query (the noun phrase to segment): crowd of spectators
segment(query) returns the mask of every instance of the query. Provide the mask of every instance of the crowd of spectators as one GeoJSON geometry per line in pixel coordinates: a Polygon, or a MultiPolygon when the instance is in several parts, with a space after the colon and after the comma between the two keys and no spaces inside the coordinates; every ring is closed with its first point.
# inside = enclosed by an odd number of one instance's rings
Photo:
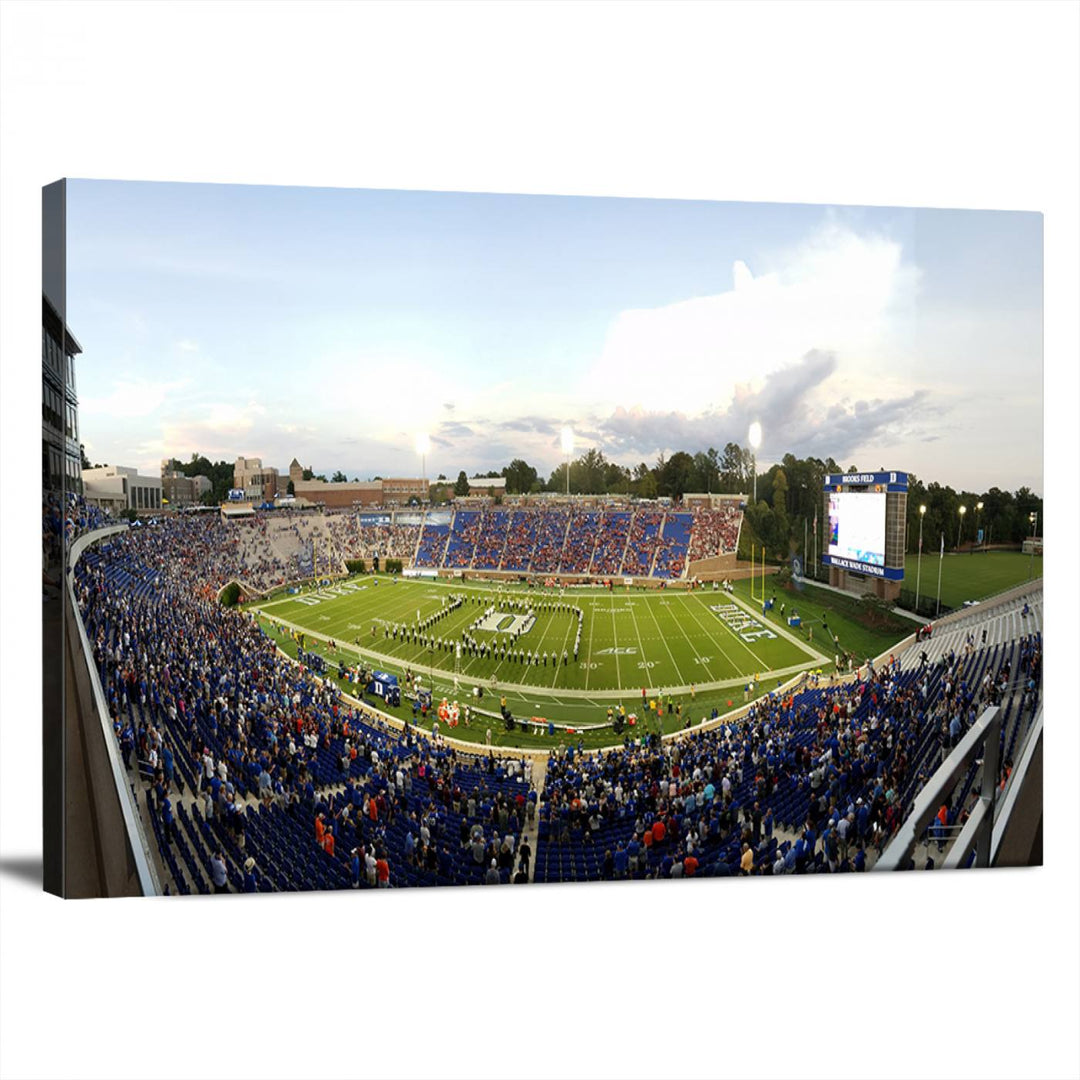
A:
{"type": "Polygon", "coordinates": [[[567,512],[554,509],[545,509],[537,512],[537,520],[535,528],[536,541],[530,569],[535,573],[553,573],[558,571],[564,543],[567,535],[569,520],[567,512]]]}
{"type": "Polygon", "coordinates": [[[500,564],[500,570],[522,572],[528,571],[533,560],[533,553],[537,545],[538,527],[540,520],[540,512],[527,512],[519,511],[510,515],[508,524],[504,549],[500,564]]]}
{"type": "Polygon", "coordinates": [[[588,573],[596,543],[602,527],[602,514],[597,511],[584,510],[571,512],[569,523],[559,565],[560,573],[581,574],[588,573]]]}
{"type": "Polygon", "coordinates": [[[216,891],[229,891],[230,866],[242,884],[252,872],[268,887],[324,887],[352,883],[355,856],[384,863],[375,883],[397,885],[483,879],[494,858],[500,881],[511,879],[503,847],[514,855],[531,790],[522,768],[489,759],[472,763],[442,744],[394,730],[366,710],[348,707],[337,688],[287,658],[247,614],[221,606],[213,597],[215,583],[230,574],[220,521],[176,518],[153,529],[130,532],[101,544],[83,557],[76,572],[77,596],[125,764],[146,777],[154,829],[178,890],[207,878],[216,891]],[[207,831],[185,837],[176,821],[192,828],[191,817],[176,801],[186,793],[197,822],[207,831]],[[307,845],[289,855],[287,837],[297,824],[308,837],[307,845]],[[211,837],[215,848],[198,855],[211,837]]]}
{"type": "Polygon", "coordinates": [[[421,526],[391,523],[365,523],[360,513],[353,511],[328,514],[326,521],[330,536],[335,543],[342,560],[382,558],[398,559],[407,564],[413,561],[421,526]]]}
{"type": "MultiPolygon", "coordinates": [[[[215,516],[178,516],[104,540],[84,554],[75,571],[76,595],[125,765],[145,781],[154,834],[178,890],[374,886],[519,880],[522,869],[521,831],[536,800],[524,764],[464,759],[443,743],[391,728],[368,709],[349,706],[334,685],[286,658],[275,642],[249,615],[216,602],[218,585],[246,571],[246,542],[264,535],[264,522],[224,523],[215,516]]],[[[1006,707],[1000,783],[1008,774],[1013,746],[1035,709],[1041,685],[1042,639],[1037,632],[991,647],[977,645],[973,634],[932,662],[924,651],[904,669],[898,661],[865,665],[855,680],[823,686],[814,678],[799,692],[769,695],[751,706],[744,718],[664,744],[650,735],[603,754],[553,751],[540,804],[539,880],[860,871],[870,866],[939,762],[990,703],[1006,707]]],[[[944,832],[962,820],[976,791],[975,767],[949,798],[934,829],[944,832]]],[[[61,517],[59,504],[47,509],[46,532],[87,530],[102,520],[74,502],[61,517]]],[[[569,656],[520,654],[521,663],[566,664],[569,656]]],[[[572,614],[580,611],[562,601],[538,601],[572,614]]]]}
{"type": "MultiPolygon", "coordinates": [[[[903,672],[895,661],[859,680],[825,687],[818,684],[788,696],[770,695],[752,706],[743,719],[663,745],[650,735],[607,754],[551,753],[542,800],[536,880],[861,871],[882,850],[940,760],[988,705],[1012,694],[1015,719],[1004,747],[1002,777],[1009,767],[1009,751],[1038,694],[1041,639],[1034,635],[999,650],[974,650],[903,672]],[[1028,665],[1023,681],[1011,678],[1013,662],[1028,665]],[[982,690],[975,678],[987,671],[982,690]]],[[[973,790],[974,768],[946,805],[948,823],[961,819],[973,790]]]]}
{"type": "MultiPolygon", "coordinates": [[[[224,524],[213,514],[177,518],[203,523],[190,531],[223,548],[218,570],[262,591],[316,575],[342,573],[348,560],[378,556],[424,566],[553,573],[646,576],[652,571],[669,578],[681,575],[686,561],[683,540],[660,537],[661,525],[675,516],[660,510],[609,511],[551,509],[458,511],[451,527],[364,523],[356,510],[324,514],[295,514],[280,510],[224,524]]],[[[70,493],[62,509],[60,497],[49,492],[43,500],[43,556],[46,565],[58,558],[63,535],[70,541],[79,535],[114,521],[107,512],[70,493]]],[[[733,550],[738,537],[739,511],[700,511],[693,516],[689,558],[733,550]]]]}
{"type": "Polygon", "coordinates": [[[701,559],[736,553],[743,514],[737,505],[730,504],[719,509],[701,510],[695,513],[689,552],[689,560],[693,562],[701,559]]]}
{"type": "Polygon", "coordinates": [[[448,525],[441,525],[424,524],[422,528],[416,554],[416,565],[421,567],[436,568],[441,566],[445,554],[450,531],[448,525]]]}
{"type": "Polygon", "coordinates": [[[457,511],[454,516],[443,566],[450,568],[466,568],[472,566],[477,542],[481,532],[482,516],[479,511],[457,511]]]}
{"type": "Polygon", "coordinates": [[[597,536],[591,564],[591,572],[598,575],[613,576],[618,574],[623,563],[623,558],[630,532],[632,516],[628,511],[606,511],[597,536]]]}
{"type": "Polygon", "coordinates": [[[82,496],[73,492],[62,493],[51,491],[43,491],[42,508],[42,535],[43,561],[46,566],[59,563],[64,545],[69,545],[81,535],[116,522],[110,512],[88,501],[82,496]]]}
{"type": "Polygon", "coordinates": [[[634,514],[622,569],[623,575],[634,577],[647,577],[651,571],[660,529],[664,516],[663,511],[639,510],[634,514]]]}
{"type": "Polygon", "coordinates": [[[657,551],[652,576],[659,578],[671,579],[681,577],[686,567],[687,558],[692,532],[692,515],[684,513],[668,513],[665,518],[663,530],[657,545],[657,551]]]}
{"type": "Polygon", "coordinates": [[[476,569],[496,570],[500,567],[511,515],[508,511],[496,510],[486,510],[482,513],[480,529],[477,536],[473,564],[476,569]]]}

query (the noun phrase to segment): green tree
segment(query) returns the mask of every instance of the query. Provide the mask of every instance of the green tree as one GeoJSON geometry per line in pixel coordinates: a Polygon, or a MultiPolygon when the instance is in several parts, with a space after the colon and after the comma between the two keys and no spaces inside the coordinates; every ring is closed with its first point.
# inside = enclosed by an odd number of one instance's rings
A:
{"type": "Polygon", "coordinates": [[[347,477],[345,473],[337,469],[332,475],[331,482],[336,483],[342,483],[347,482],[347,477]]]}
{"type": "Polygon", "coordinates": [[[788,482],[784,469],[777,469],[773,479],[772,500],[772,505],[775,512],[783,512],[786,517],[787,511],[788,482]]]}
{"type": "MultiPolygon", "coordinates": [[[[550,475],[547,486],[547,490],[554,492],[561,492],[565,493],[567,489],[567,472],[568,468],[567,463],[563,462],[550,475]]],[[[570,471],[570,488],[572,492],[579,490],[577,486],[578,480],[572,468],[570,471]]]]}
{"type": "MultiPolygon", "coordinates": [[[[606,468],[607,463],[602,452],[594,448],[590,448],[574,465],[579,474],[578,483],[579,490],[587,494],[602,494],[605,490],[606,468]]],[[[572,481],[575,469],[572,468],[572,481]]]]}
{"type": "Polygon", "coordinates": [[[631,480],[631,473],[629,469],[618,465],[608,460],[605,465],[603,487],[604,493],[629,493],[631,480]]]}
{"type": "Polygon", "coordinates": [[[742,448],[734,442],[727,442],[720,460],[720,491],[727,493],[739,493],[746,488],[744,457],[742,448]]]}
{"type": "Polygon", "coordinates": [[[676,499],[680,499],[684,493],[691,489],[694,476],[694,459],[684,451],[678,451],[665,461],[661,469],[658,487],[660,494],[676,499]]]}
{"type": "Polygon", "coordinates": [[[454,494],[461,497],[468,496],[470,490],[468,477],[465,471],[461,470],[458,475],[457,480],[454,485],[454,494]]]}
{"type": "Polygon", "coordinates": [[[295,486],[293,480],[289,479],[287,486],[287,493],[290,495],[295,495],[295,486]]]}
{"type": "Polygon", "coordinates": [[[645,476],[638,481],[638,496],[643,499],[655,499],[658,494],[658,484],[655,474],[651,470],[646,472],[645,476]]]}
{"type": "Polygon", "coordinates": [[[529,492],[538,477],[537,470],[522,459],[518,458],[513,460],[507,467],[503,469],[501,475],[506,479],[506,489],[509,494],[521,494],[529,492]]]}
{"type": "Polygon", "coordinates": [[[695,491],[710,493],[721,491],[721,476],[719,456],[715,448],[711,448],[706,452],[699,452],[694,455],[694,471],[692,485],[695,491]]]}

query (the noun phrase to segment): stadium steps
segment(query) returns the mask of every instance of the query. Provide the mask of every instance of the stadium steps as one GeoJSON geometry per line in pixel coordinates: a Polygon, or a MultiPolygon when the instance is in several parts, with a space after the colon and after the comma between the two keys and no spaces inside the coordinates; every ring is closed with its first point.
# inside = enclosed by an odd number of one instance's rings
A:
{"type": "Polygon", "coordinates": [[[445,563],[454,535],[456,519],[456,511],[452,510],[448,530],[447,537],[438,566],[439,569],[445,568],[445,563]]]}
{"type": "MultiPolygon", "coordinates": [[[[527,838],[533,855],[530,862],[528,880],[530,884],[534,881],[539,858],[539,832],[540,814],[538,809],[532,819],[527,819],[519,839],[518,848],[527,838]]],[[[532,784],[537,796],[535,805],[539,807],[543,798],[544,783],[546,779],[547,765],[547,759],[538,757],[533,760],[531,778],[532,784]]]]}
{"type": "Polygon", "coordinates": [[[627,554],[629,551],[636,517],[636,513],[631,516],[630,526],[627,533],[627,537],[623,549],[619,565],[620,573],[623,567],[626,563],[627,554]]]}
{"type": "Polygon", "coordinates": [[[499,556],[493,569],[498,570],[502,567],[506,551],[510,536],[510,529],[513,519],[512,514],[508,514],[506,528],[504,532],[503,541],[500,551],[499,556]]]}
{"type": "Polygon", "coordinates": [[[562,540],[559,551],[559,556],[553,573],[558,574],[562,561],[573,518],[573,514],[566,514],[567,520],[563,532],[562,540]]]}
{"type": "Polygon", "coordinates": [[[665,525],[667,521],[667,514],[665,512],[656,536],[656,542],[646,577],[652,578],[656,565],[657,560],[661,547],[665,525]]]}
{"type": "MultiPolygon", "coordinates": [[[[421,540],[427,520],[427,511],[423,511],[415,542],[410,560],[410,566],[417,567],[417,563],[421,540]]],[[[396,524],[396,511],[391,519],[396,524]]]]}

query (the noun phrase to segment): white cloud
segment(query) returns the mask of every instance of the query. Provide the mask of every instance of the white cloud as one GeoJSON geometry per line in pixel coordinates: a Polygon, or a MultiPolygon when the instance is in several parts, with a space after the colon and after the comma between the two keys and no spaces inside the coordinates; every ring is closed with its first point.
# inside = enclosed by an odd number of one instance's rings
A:
{"type": "Polygon", "coordinates": [[[133,380],[114,380],[110,393],[100,397],[81,397],[79,407],[82,418],[99,416],[111,421],[116,419],[142,417],[159,409],[172,394],[188,385],[188,379],[157,381],[140,378],[133,380]]]}
{"type": "Polygon", "coordinates": [[[610,327],[601,357],[583,381],[581,392],[590,405],[606,412],[615,405],[675,410],[697,401],[701,408],[724,406],[738,396],[740,382],[747,393],[778,369],[815,350],[836,354],[847,391],[866,394],[875,371],[849,370],[850,360],[875,365],[884,358],[897,323],[912,317],[920,271],[904,259],[900,243],[882,235],[861,235],[841,223],[829,222],[805,242],[777,258],[775,268],[756,277],[743,260],[733,264],[733,288],[719,294],[686,300],[654,309],[625,310],[610,327]]]}

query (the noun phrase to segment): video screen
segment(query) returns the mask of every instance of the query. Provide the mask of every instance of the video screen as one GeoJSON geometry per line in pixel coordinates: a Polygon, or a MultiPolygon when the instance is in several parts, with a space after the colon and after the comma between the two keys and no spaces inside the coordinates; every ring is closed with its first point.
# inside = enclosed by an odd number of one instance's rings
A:
{"type": "Polygon", "coordinates": [[[884,566],[885,528],[885,493],[842,492],[829,495],[829,532],[828,555],[877,566],[884,566]]]}

